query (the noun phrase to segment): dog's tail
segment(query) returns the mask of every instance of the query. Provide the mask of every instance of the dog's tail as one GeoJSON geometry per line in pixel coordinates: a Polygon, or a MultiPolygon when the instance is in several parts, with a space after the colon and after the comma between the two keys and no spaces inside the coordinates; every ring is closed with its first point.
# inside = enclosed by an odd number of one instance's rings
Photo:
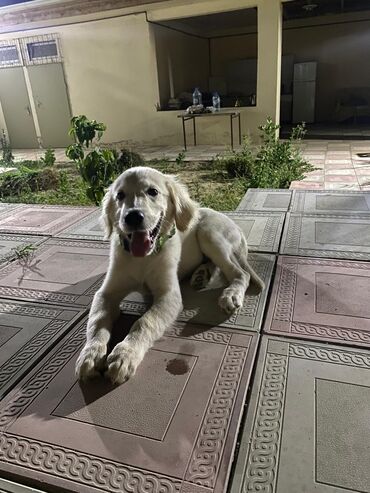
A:
{"type": "Polygon", "coordinates": [[[242,240],[239,253],[238,258],[241,268],[250,274],[252,282],[259,288],[259,293],[265,289],[265,283],[255,271],[252,267],[248,261],[248,248],[247,241],[242,233],[242,240]]]}

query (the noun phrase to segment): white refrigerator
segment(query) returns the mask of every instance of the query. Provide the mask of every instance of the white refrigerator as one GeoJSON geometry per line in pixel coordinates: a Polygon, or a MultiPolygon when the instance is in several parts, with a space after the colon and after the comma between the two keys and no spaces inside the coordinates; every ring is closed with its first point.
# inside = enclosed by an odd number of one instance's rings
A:
{"type": "Polygon", "coordinates": [[[317,62],[307,62],[305,63],[298,63],[294,64],[293,85],[293,123],[299,123],[303,122],[308,123],[313,123],[315,120],[315,102],[316,84],[317,62]]]}

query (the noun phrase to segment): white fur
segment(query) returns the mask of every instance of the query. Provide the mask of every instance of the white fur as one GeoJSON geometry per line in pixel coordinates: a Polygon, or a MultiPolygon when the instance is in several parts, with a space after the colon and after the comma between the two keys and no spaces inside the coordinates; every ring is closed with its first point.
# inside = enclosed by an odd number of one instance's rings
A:
{"type": "Polygon", "coordinates": [[[215,268],[220,269],[229,283],[219,299],[219,304],[229,315],[241,307],[251,278],[263,289],[263,282],[253,270],[247,260],[247,243],[239,227],[225,215],[206,208],[200,208],[190,198],[186,188],[173,178],[150,168],[139,167],[129,169],[117,178],[108,191],[103,202],[103,216],[107,237],[111,236],[111,246],[110,263],[104,283],[95,295],[90,312],[87,330],[87,341],[77,361],[76,372],[81,379],[96,375],[103,368],[107,377],[116,383],[122,383],[135,373],[146,352],[176,319],[182,309],[182,303],[179,279],[192,274],[192,285],[198,286],[211,277],[215,268]],[[164,218],[160,234],[168,234],[175,222],[177,230],[176,234],[166,242],[160,252],[141,257],[135,257],[125,250],[120,243],[119,236],[128,233],[124,220],[125,213],[133,208],[141,210],[145,215],[144,226],[148,231],[154,228],[163,213],[164,218]],[[149,289],[153,297],[153,304],[145,314],[135,322],[124,341],[116,345],[112,352],[107,357],[107,347],[113,325],[119,314],[119,302],[131,292],[145,287],[149,289]],[[150,187],[157,189],[159,193],[155,198],[147,194],[150,187]],[[116,198],[119,191],[125,191],[125,199],[120,201],[116,198]],[[202,264],[206,256],[208,263],[202,264]]]}

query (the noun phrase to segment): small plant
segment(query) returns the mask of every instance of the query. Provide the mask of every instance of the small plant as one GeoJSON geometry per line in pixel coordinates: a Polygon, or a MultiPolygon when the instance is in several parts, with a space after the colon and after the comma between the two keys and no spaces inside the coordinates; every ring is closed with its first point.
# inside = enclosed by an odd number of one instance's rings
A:
{"type": "Polygon", "coordinates": [[[178,155],[175,160],[177,166],[181,166],[184,162],[186,156],[185,151],[180,151],[178,155]]]}
{"type": "Polygon", "coordinates": [[[32,244],[25,244],[27,245],[22,245],[15,247],[11,249],[16,259],[19,260],[28,258],[32,255],[33,255],[36,248],[37,247],[32,244]]]}
{"type": "Polygon", "coordinates": [[[86,193],[89,199],[93,201],[96,205],[100,205],[105,193],[105,189],[111,184],[117,174],[117,165],[118,155],[115,150],[107,149],[102,149],[97,145],[91,150],[87,151],[94,140],[97,144],[100,140],[106,127],[103,123],[99,123],[94,120],[89,120],[83,115],[74,117],[70,120],[72,125],[69,134],[74,136],[77,142],[69,146],[66,151],[67,157],[76,162],[78,170],[82,178],[86,185],[86,193]]]}
{"type": "Polygon", "coordinates": [[[8,140],[4,129],[2,129],[0,139],[0,143],[2,151],[2,161],[4,165],[8,166],[12,166],[14,163],[14,158],[10,144],[8,140]]]}
{"type": "Polygon", "coordinates": [[[246,179],[252,188],[288,188],[291,182],[295,180],[300,180],[304,178],[305,173],[314,170],[313,166],[303,159],[300,151],[299,143],[306,133],[305,124],[299,125],[293,128],[289,140],[280,140],[278,136],[279,125],[274,124],[271,118],[267,118],[266,124],[260,126],[262,142],[258,149],[253,149],[251,142],[247,139],[244,140],[241,151],[235,152],[229,157],[222,160],[225,169],[230,177],[240,177],[246,179]]]}
{"type": "Polygon", "coordinates": [[[120,150],[117,161],[117,172],[120,173],[131,167],[137,166],[141,166],[145,164],[143,158],[137,153],[126,148],[120,150]]]}
{"type": "Polygon", "coordinates": [[[45,152],[44,156],[40,158],[40,162],[45,166],[48,167],[53,167],[56,161],[55,151],[52,149],[48,148],[45,152]]]}

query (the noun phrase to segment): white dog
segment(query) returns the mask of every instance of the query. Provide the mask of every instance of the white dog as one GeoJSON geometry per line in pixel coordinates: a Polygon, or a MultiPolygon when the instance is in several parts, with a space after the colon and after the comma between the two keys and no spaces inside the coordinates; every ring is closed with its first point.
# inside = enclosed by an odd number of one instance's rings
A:
{"type": "Polygon", "coordinates": [[[106,237],[112,236],[109,268],[102,286],[95,295],[90,311],[87,330],[87,341],[76,363],[76,374],[83,379],[95,375],[102,369],[106,368],[106,375],[115,383],[122,383],[135,373],[146,352],[176,319],[182,309],[182,302],[179,280],[192,273],[193,285],[199,281],[199,275],[209,274],[209,269],[201,265],[205,258],[220,269],[228,283],[219,299],[219,304],[229,315],[241,307],[251,279],[263,290],[264,284],[247,262],[247,243],[239,227],[225,215],[206,208],[200,208],[191,199],[186,189],[172,177],[147,167],[135,167],[126,171],[117,178],[108,191],[103,202],[103,217],[106,227],[106,237]],[[153,297],[153,304],[143,316],[136,321],[124,341],[116,345],[107,358],[107,347],[113,325],[120,312],[119,305],[123,298],[133,291],[137,291],[144,287],[149,289],[153,297]]]}

